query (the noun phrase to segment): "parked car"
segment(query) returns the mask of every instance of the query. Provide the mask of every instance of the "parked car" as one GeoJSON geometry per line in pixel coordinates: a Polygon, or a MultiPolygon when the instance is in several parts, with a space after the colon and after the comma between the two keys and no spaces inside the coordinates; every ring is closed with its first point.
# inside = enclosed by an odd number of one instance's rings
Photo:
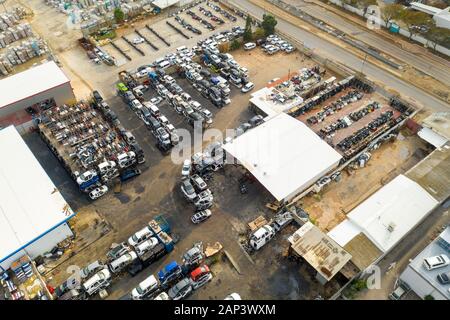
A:
{"type": "Polygon", "coordinates": [[[165,286],[170,283],[182,276],[183,272],[183,271],[180,265],[178,265],[176,261],[173,261],[167,265],[161,270],[158,273],[158,277],[160,282],[162,286],[165,286]]]}
{"type": "Polygon", "coordinates": [[[205,181],[197,174],[196,174],[191,177],[191,181],[193,185],[197,192],[199,192],[203,191],[207,189],[207,185],[205,181]]]}
{"type": "Polygon", "coordinates": [[[211,210],[207,209],[205,210],[199,211],[194,214],[191,218],[191,220],[194,224],[198,224],[204,221],[210,217],[212,216],[211,210]]]}
{"type": "Polygon", "coordinates": [[[110,285],[111,275],[110,271],[106,268],[104,268],[82,284],[82,288],[87,295],[91,296],[110,285]]]}
{"type": "Polygon", "coordinates": [[[131,248],[124,242],[123,242],[112,247],[107,254],[108,259],[110,260],[114,260],[118,258],[126,253],[131,251],[131,248]]]}
{"type": "Polygon", "coordinates": [[[245,44],[244,45],[244,49],[247,50],[251,50],[255,48],[256,48],[256,44],[252,42],[250,42],[245,44]]]}
{"type": "Polygon", "coordinates": [[[183,163],[182,172],[182,177],[188,177],[190,175],[191,171],[192,164],[190,160],[189,159],[185,159],[183,163]]]}
{"type": "Polygon", "coordinates": [[[138,231],[134,234],[128,239],[128,243],[129,245],[134,247],[151,238],[154,234],[152,230],[149,226],[147,226],[138,231]]]}
{"type": "Polygon", "coordinates": [[[443,254],[440,255],[426,258],[425,258],[423,263],[425,268],[428,270],[433,270],[439,268],[444,267],[450,264],[450,260],[447,255],[443,254]]]}
{"type": "Polygon", "coordinates": [[[159,95],[158,97],[153,97],[155,98],[150,99],[150,102],[155,105],[159,105],[163,100],[163,97],[162,99],[159,95]]]}
{"type": "Polygon", "coordinates": [[[232,293],[226,297],[225,298],[224,300],[242,300],[239,294],[237,293],[232,293]]]}
{"type": "Polygon", "coordinates": [[[169,297],[174,300],[180,300],[188,296],[192,291],[192,286],[191,282],[189,278],[184,278],[171,288],[168,292],[169,297]]]}
{"type": "Polygon", "coordinates": [[[409,290],[409,288],[405,285],[407,284],[400,283],[396,289],[392,292],[388,296],[390,300],[401,300],[401,299],[409,290]]]}
{"type": "Polygon", "coordinates": [[[254,84],[252,82],[248,82],[247,84],[242,87],[241,91],[244,93],[246,93],[250,91],[254,88],[254,84]]]}
{"type": "Polygon", "coordinates": [[[124,182],[128,180],[141,174],[141,170],[137,169],[129,169],[125,171],[120,175],[120,179],[123,183],[124,182]]]}
{"type": "Polygon", "coordinates": [[[80,270],[80,277],[83,279],[87,278],[92,275],[105,268],[105,266],[98,260],[91,263],[87,266],[84,268],[80,270]]]}
{"type": "Polygon", "coordinates": [[[205,210],[210,208],[213,204],[213,197],[210,191],[208,190],[204,190],[206,191],[202,191],[193,201],[195,206],[196,206],[197,210],[205,210]]]}
{"type": "Polygon", "coordinates": [[[105,185],[98,187],[91,191],[89,194],[90,199],[95,200],[101,197],[108,192],[108,187],[105,185]]]}
{"type": "Polygon", "coordinates": [[[157,238],[155,237],[150,237],[149,239],[144,241],[138,245],[135,246],[135,250],[138,255],[141,256],[155,247],[159,242],[157,238]]]}
{"type": "Polygon", "coordinates": [[[170,299],[169,295],[165,292],[162,292],[156,296],[153,300],[170,300],[170,299]]]}
{"type": "Polygon", "coordinates": [[[198,289],[210,281],[213,277],[212,273],[207,265],[203,265],[203,266],[198,267],[190,273],[190,278],[193,290],[197,290],[198,289]]]}
{"type": "Polygon", "coordinates": [[[136,37],[138,38],[134,38],[132,41],[132,43],[136,45],[139,44],[144,43],[144,39],[141,37],[136,37]]]}
{"type": "Polygon", "coordinates": [[[135,300],[141,300],[144,298],[157,290],[159,286],[159,284],[155,276],[152,275],[140,283],[137,287],[132,290],[131,295],[132,299],[135,300]]]}
{"type": "Polygon", "coordinates": [[[249,244],[253,249],[258,250],[271,240],[275,235],[275,231],[272,227],[268,225],[264,225],[253,233],[253,234],[250,238],[249,244]]]}
{"type": "Polygon", "coordinates": [[[437,275],[437,280],[443,285],[445,285],[450,284],[450,272],[448,273],[442,273],[437,275]]]}
{"type": "Polygon", "coordinates": [[[188,200],[193,201],[197,196],[196,192],[193,186],[189,180],[190,179],[186,179],[181,182],[181,189],[183,194],[188,200]]]}
{"type": "Polygon", "coordinates": [[[132,263],[133,261],[137,259],[137,254],[133,251],[129,251],[131,252],[126,253],[115,260],[113,261],[108,265],[111,272],[116,273],[118,273],[122,271],[126,267],[132,263]]]}

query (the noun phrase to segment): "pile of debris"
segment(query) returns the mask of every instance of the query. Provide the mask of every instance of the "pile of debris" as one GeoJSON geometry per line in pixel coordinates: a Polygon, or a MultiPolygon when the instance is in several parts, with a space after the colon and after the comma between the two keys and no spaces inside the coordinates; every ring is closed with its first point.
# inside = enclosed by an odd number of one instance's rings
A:
{"type": "Polygon", "coordinates": [[[28,23],[24,23],[16,26],[9,27],[0,33],[0,48],[4,48],[8,45],[18,40],[33,36],[33,32],[30,25],[28,23]]]}

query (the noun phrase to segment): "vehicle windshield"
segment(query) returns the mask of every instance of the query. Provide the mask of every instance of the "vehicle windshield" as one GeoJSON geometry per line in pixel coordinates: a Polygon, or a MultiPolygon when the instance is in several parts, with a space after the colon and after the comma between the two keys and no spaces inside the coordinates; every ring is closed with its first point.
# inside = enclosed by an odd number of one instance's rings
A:
{"type": "Polygon", "coordinates": [[[138,242],[139,238],[135,235],[133,235],[132,238],[133,241],[138,242]]]}
{"type": "Polygon", "coordinates": [[[139,294],[143,294],[143,292],[144,292],[140,286],[139,285],[136,289],[136,290],[139,294]]]}

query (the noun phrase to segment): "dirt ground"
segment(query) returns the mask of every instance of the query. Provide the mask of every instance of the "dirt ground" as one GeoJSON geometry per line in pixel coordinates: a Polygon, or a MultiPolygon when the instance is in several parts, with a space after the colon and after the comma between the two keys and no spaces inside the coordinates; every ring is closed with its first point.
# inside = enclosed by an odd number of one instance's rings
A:
{"type": "Polygon", "coordinates": [[[397,139],[393,142],[385,142],[379,149],[372,151],[372,157],[364,168],[360,168],[350,173],[345,169],[339,182],[333,182],[318,194],[305,197],[300,200],[304,209],[308,212],[317,225],[323,230],[328,232],[338,224],[343,221],[349,212],[364,200],[398,175],[405,172],[425,157],[428,153],[426,143],[415,135],[411,135],[406,128],[400,132],[397,139]]]}

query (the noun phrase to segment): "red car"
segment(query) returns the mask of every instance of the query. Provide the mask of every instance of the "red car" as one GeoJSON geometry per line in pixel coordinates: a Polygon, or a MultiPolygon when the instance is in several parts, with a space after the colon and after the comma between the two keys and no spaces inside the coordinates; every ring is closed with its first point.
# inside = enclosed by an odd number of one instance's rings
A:
{"type": "Polygon", "coordinates": [[[193,270],[190,275],[190,279],[192,284],[193,289],[195,290],[199,288],[208,282],[213,278],[212,274],[208,266],[207,265],[203,265],[193,270]]]}

